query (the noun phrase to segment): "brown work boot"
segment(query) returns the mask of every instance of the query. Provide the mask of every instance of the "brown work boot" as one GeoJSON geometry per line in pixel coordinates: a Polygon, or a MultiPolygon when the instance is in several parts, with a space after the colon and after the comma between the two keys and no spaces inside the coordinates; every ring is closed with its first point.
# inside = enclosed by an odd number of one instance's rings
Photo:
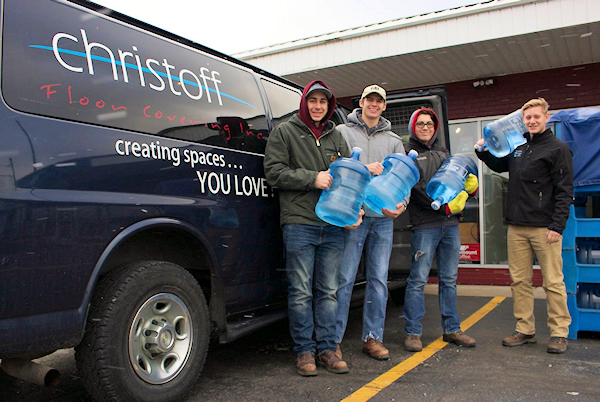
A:
{"type": "Polygon", "coordinates": [[[415,352],[420,352],[423,348],[421,337],[418,335],[407,335],[405,336],[404,345],[404,349],[408,351],[415,352]]]}
{"type": "Polygon", "coordinates": [[[337,348],[335,354],[341,361],[342,359],[342,351],[339,343],[337,343],[337,348]]]}
{"type": "Polygon", "coordinates": [[[383,346],[382,342],[377,341],[373,338],[368,338],[368,340],[363,343],[362,352],[377,360],[389,360],[390,357],[388,349],[383,346]]]}
{"type": "Polygon", "coordinates": [[[310,352],[301,354],[297,357],[296,364],[298,374],[302,376],[317,376],[317,367],[316,367],[314,354],[310,352]]]}
{"type": "Polygon", "coordinates": [[[548,346],[547,352],[550,353],[565,353],[567,349],[567,346],[568,342],[566,338],[562,337],[551,337],[548,346]]]}
{"type": "Polygon", "coordinates": [[[473,338],[465,334],[460,330],[453,333],[447,334],[443,334],[443,341],[456,344],[456,345],[464,347],[476,347],[476,340],[473,338]]]}
{"type": "Polygon", "coordinates": [[[348,373],[349,369],[345,361],[338,358],[333,350],[327,350],[319,356],[319,361],[325,366],[327,370],[333,373],[340,374],[348,373]]]}
{"type": "Polygon", "coordinates": [[[511,347],[518,346],[522,345],[526,343],[536,343],[537,341],[534,334],[530,335],[526,335],[519,332],[515,331],[512,335],[505,338],[502,341],[503,346],[511,347]]]}

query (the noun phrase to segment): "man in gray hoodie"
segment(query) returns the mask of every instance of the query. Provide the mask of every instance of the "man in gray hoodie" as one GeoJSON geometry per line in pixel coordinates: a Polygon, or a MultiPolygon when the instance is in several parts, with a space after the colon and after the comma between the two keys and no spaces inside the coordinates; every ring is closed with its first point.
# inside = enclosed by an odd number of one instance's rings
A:
{"type": "MultiPolygon", "coordinates": [[[[397,210],[383,209],[375,212],[365,206],[365,216],[362,224],[355,230],[345,230],[345,244],[340,272],[340,281],[337,293],[338,309],[336,320],[336,330],[337,354],[340,359],[342,355],[340,346],[347,324],[351,294],[363,250],[365,248],[365,268],[367,281],[363,312],[363,352],[376,360],[389,360],[389,352],[383,345],[383,334],[388,293],[387,284],[388,267],[392,248],[393,236],[393,219],[403,213],[408,203],[408,197],[397,205],[397,210]]],[[[382,161],[388,155],[394,153],[406,154],[400,137],[391,131],[391,123],[381,115],[386,108],[386,91],[378,85],[369,85],[364,90],[359,103],[361,107],[354,110],[348,117],[349,123],[337,127],[348,143],[349,148],[358,147],[362,149],[360,161],[366,165],[372,175],[380,175],[383,171],[382,161]]]]}

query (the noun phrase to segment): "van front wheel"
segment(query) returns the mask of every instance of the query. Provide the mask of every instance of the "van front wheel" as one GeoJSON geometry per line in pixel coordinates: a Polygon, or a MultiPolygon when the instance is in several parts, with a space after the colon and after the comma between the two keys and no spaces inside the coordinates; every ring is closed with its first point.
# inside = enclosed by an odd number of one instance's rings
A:
{"type": "Polygon", "coordinates": [[[87,390],[97,400],[136,400],[155,401],[180,400],[192,387],[202,370],[207,353],[209,337],[209,319],[207,306],[202,290],[192,275],[178,265],[166,262],[139,262],[126,265],[115,270],[101,280],[94,293],[83,340],[76,348],[76,358],[78,369],[87,390]]]}

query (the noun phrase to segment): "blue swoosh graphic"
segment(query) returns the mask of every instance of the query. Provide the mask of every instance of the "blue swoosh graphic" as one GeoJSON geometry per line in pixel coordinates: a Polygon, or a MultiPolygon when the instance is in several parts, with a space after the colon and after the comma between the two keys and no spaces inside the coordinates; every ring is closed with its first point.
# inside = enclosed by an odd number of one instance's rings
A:
{"type": "MultiPolygon", "coordinates": [[[[68,54],[77,56],[87,58],[87,54],[82,52],[72,51],[67,49],[57,48],[60,53],[68,54]]],[[[217,94],[216,90],[199,85],[195,82],[189,81],[184,79],[182,82],[217,94]]],[[[221,96],[223,96],[251,107],[256,108],[255,106],[235,97],[225,93],[221,92],[221,96]]],[[[112,60],[109,58],[91,55],[92,59],[112,64],[112,60]]],[[[29,45],[29,47],[53,51],[53,48],[48,46],[34,45],[29,45]]],[[[138,66],[133,64],[125,63],[126,67],[138,71],[138,66]]],[[[168,79],[168,74],[157,71],[153,71],[157,74],[168,79]]],[[[154,73],[149,69],[142,66],[142,71],[150,73],[154,73]]],[[[176,81],[181,81],[178,77],[172,76],[170,77],[176,81]]],[[[115,64],[121,66],[121,62],[115,59],[115,64]]]]}

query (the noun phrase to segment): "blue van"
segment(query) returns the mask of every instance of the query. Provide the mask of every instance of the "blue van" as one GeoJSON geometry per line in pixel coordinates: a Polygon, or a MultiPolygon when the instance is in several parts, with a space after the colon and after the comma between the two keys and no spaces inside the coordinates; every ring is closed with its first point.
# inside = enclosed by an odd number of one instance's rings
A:
{"type": "Polygon", "coordinates": [[[2,34],[0,134],[0,359],[33,359],[62,348],[76,346],[76,361],[87,389],[95,399],[180,400],[202,371],[210,336],[226,343],[286,315],[286,285],[277,193],[267,185],[263,171],[263,153],[270,129],[296,112],[302,95],[297,85],[192,42],[85,1],[7,0],[2,1],[2,34]]]}

